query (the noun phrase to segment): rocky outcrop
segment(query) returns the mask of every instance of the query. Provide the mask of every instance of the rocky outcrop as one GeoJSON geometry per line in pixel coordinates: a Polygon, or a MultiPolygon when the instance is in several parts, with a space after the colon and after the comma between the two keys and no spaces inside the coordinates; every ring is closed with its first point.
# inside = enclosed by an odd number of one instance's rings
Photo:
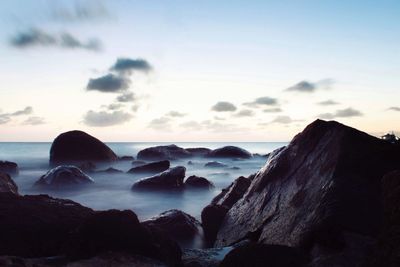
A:
{"type": "Polygon", "coordinates": [[[211,151],[205,156],[212,158],[228,158],[243,159],[247,159],[252,158],[252,154],[246,150],[243,149],[235,146],[226,146],[221,148],[219,148],[211,151]]]}
{"type": "Polygon", "coordinates": [[[163,160],[165,161],[159,161],[141,165],[130,169],[128,172],[128,173],[135,174],[144,174],[142,173],[149,174],[156,174],[164,171],[169,169],[170,165],[170,162],[167,160],[163,160]]]}
{"type": "Polygon", "coordinates": [[[210,161],[212,162],[208,162],[203,166],[207,167],[212,168],[223,168],[229,166],[225,164],[217,161],[210,161]]]}
{"type": "Polygon", "coordinates": [[[157,175],[142,179],[137,182],[132,186],[132,190],[143,189],[163,190],[174,189],[183,189],[183,181],[185,176],[186,168],[181,166],[176,167],[172,168],[161,173],[157,175]]]}
{"type": "Polygon", "coordinates": [[[0,172],[3,172],[8,174],[12,176],[13,175],[17,175],[19,172],[18,166],[15,162],[5,161],[0,161],[0,172]]]}
{"type": "Polygon", "coordinates": [[[210,152],[211,152],[211,149],[207,148],[203,148],[201,147],[199,148],[188,148],[185,150],[192,154],[192,156],[197,157],[202,157],[204,156],[210,152]]]}
{"type": "Polygon", "coordinates": [[[90,161],[97,162],[95,161],[107,162],[116,161],[118,158],[116,154],[106,145],[102,142],[96,138],[82,131],[71,131],[60,134],[53,142],[50,151],[50,165],[70,164],[74,164],[78,162],[86,161],[90,161]]]}
{"type": "Polygon", "coordinates": [[[6,173],[0,172],[0,193],[9,193],[18,194],[18,188],[14,181],[11,179],[10,175],[6,173]]]}
{"type": "Polygon", "coordinates": [[[205,189],[209,189],[214,188],[214,184],[205,178],[204,177],[200,177],[193,175],[186,179],[184,183],[185,187],[190,188],[205,189]]]}
{"type": "Polygon", "coordinates": [[[234,243],[250,234],[257,237],[258,243],[275,244],[301,248],[308,252],[314,261],[320,258],[330,258],[331,262],[340,257],[348,257],[348,266],[360,265],[355,253],[365,259],[369,248],[365,244],[376,238],[380,231],[382,219],[381,179],[384,174],[400,167],[400,147],[386,142],[354,129],[333,121],[328,122],[317,120],[305,128],[303,132],[297,135],[287,147],[271,153],[265,166],[257,173],[248,189],[242,198],[236,202],[226,215],[217,235],[216,246],[224,246],[234,243]]]}
{"type": "Polygon", "coordinates": [[[93,179],[84,173],[78,168],[74,166],[59,166],[50,170],[38,180],[35,184],[35,186],[47,187],[50,188],[59,189],[63,188],[67,186],[71,186],[89,184],[94,182],[93,179]]]}
{"type": "Polygon", "coordinates": [[[173,145],[151,147],[141,150],[137,155],[137,159],[142,160],[172,160],[186,158],[191,157],[191,153],[186,150],[182,148],[172,144],[173,145]]]}

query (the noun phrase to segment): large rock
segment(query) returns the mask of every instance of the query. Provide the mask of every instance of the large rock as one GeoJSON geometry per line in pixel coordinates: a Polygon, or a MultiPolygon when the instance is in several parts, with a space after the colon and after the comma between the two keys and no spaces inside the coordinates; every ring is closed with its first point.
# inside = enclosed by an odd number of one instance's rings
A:
{"type": "Polygon", "coordinates": [[[181,166],[176,167],[172,168],[161,173],[157,175],[142,179],[135,183],[132,187],[133,190],[138,189],[156,189],[160,190],[169,189],[183,189],[183,181],[185,176],[186,168],[181,166]]]}
{"type": "Polygon", "coordinates": [[[209,189],[214,188],[214,184],[207,179],[206,178],[193,175],[186,179],[184,185],[188,188],[205,189],[209,189]]]}
{"type": "Polygon", "coordinates": [[[156,229],[140,224],[136,214],[131,211],[108,210],[106,211],[97,212],[86,220],[78,228],[70,242],[69,250],[67,254],[70,259],[81,259],[90,258],[99,254],[110,251],[117,252],[125,252],[133,255],[137,254],[161,260],[169,265],[175,266],[181,263],[181,251],[178,245],[166,236],[161,233],[156,229]]]}
{"type": "Polygon", "coordinates": [[[18,166],[15,162],[5,161],[0,161],[0,172],[8,173],[10,175],[17,175],[19,172],[18,166]]]}
{"type": "Polygon", "coordinates": [[[240,176],[229,186],[221,191],[221,193],[216,196],[212,201],[211,203],[217,205],[225,206],[229,209],[241,198],[242,198],[244,194],[247,190],[251,183],[251,179],[240,176]]]}
{"type": "Polygon", "coordinates": [[[150,174],[154,174],[162,172],[169,169],[170,165],[170,163],[167,159],[163,161],[154,162],[146,164],[131,168],[128,172],[128,173],[137,174],[144,174],[142,173],[150,174]]]}
{"type": "Polygon", "coordinates": [[[211,149],[207,148],[204,148],[200,147],[198,148],[188,148],[185,150],[192,154],[192,156],[196,157],[200,157],[204,156],[210,152],[211,152],[211,149]]]}
{"type": "Polygon", "coordinates": [[[215,149],[210,152],[206,155],[207,157],[216,158],[228,158],[241,159],[245,159],[252,158],[252,154],[246,150],[243,149],[235,146],[226,146],[221,148],[215,149]]]}
{"type": "Polygon", "coordinates": [[[353,261],[353,251],[365,257],[369,250],[361,246],[366,240],[375,239],[380,231],[382,219],[381,179],[384,174],[400,166],[400,147],[371,136],[367,134],[333,121],[329,122],[317,120],[305,128],[303,132],[297,135],[288,146],[271,154],[265,166],[257,173],[245,194],[227,213],[217,235],[216,246],[224,246],[235,242],[254,232],[258,237],[258,242],[266,244],[277,244],[294,247],[300,247],[309,252],[315,260],[322,255],[342,257],[346,255],[350,267],[361,263],[353,261]]]}
{"type": "Polygon", "coordinates": [[[144,149],[138,152],[137,157],[137,159],[142,160],[171,160],[191,157],[191,153],[184,149],[173,144],[172,145],[151,147],[144,149]]]}
{"type": "Polygon", "coordinates": [[[26,196],[19,196],[12,193],[0,193],[0,255],[10,255],[26,257],[42,257],[53,256],[63,254],[66,243],[69,237],[70,232],[80,225],[84,219],[93,214],[92,210],[72,201],[52,198],[46,195],[26,196]]]}
{"type": "Polygon", "coordinates": [[[70,131],[61,134],[54,140],[50,150],[50,165],[58,165],[67,163],[72,164],[79,162],[86,161],[94,161],[107,162],[116,161],[118,158],[116,154],[106,145],[102,142],[96,138],[82,131],[70,131]]]}
{"type": "Polygon", "coordinates": [[[66,186],[82,185],[87,184],[94,183],[93,179],[84,173],[78,168],[74,166],[59,166],[50,170],[38,180],[35,184],[35,186],[40,186],[52,188],[62,188],[66,186]]]}
{"type": "Polygon", "coordinates": [[[15,194],[18,194],[18,188],[14,181],[11,178],[7,173],[0,172],[0,193],[4,193],[7,192],[15,194]]]}

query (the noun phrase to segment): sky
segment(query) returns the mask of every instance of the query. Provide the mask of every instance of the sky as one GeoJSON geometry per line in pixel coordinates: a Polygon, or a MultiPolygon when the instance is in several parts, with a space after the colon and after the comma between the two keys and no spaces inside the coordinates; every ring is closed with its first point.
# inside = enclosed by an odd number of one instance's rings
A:
{"type": "Polygon", "coordinates": [[[51,141],[60,133],[75,129],[83,130],[105,141],[172,141],[288,141],[315,119],[335,120],[375,135],[391,131],[400,132],[400,0],[365,1],[301,0],[284,1],[231,1],[219,0],[186,1],[70,0],[2,0],[0,6],[0,141],[51,141]]]}

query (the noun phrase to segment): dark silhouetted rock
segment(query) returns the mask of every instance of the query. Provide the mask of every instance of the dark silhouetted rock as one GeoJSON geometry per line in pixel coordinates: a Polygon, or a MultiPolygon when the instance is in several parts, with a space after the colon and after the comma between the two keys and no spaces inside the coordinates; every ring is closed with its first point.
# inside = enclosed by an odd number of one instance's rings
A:
{"type": "Polygon", "coordinates": [[[132,168],[128,171],[128,173],[137,174],[145,173],[148,174],[154,174],[162,172],[169,169],[170,165],[170,163],[168,160],[164,160],[164,161],[153,162],[132,168]]]}
{"type": "Polygon", "coordinates": [[[196,157],[200,157],[204,156],[210,152],[212,150],[208,148],[188,148],[186,149],[192,156],[196,157]]]}
{"type": "Polygon", "coordinates": [[[200,177],[193,175],[186,179],[184,185],[187,187],[192,188],[209,189],[214,187],[213,183],[203,177],[200,177]]]}
{"type": "Polygon", "coordinates": [[[41,186],[55,188],[62,188],[66,186],[80,185],[94,183],[93,179],[84,173],[78,168],[74,166],[59,166],[50,170],[38,180],[35,184],[35,186],[41,186]]]}
{"type": "Polygon", "coordinates": [[[183,189],[183,180],[185,176],[186,168],[181,166],[176,167],[172,168],[161,173],[147,178],[142,179],[135,183],[132,187],[132,189],[158,189],[162,190],[167,189],[183,189]]]}
{"type": "Polygon", "coordinates": [[[104,170],[100,170],[96,172],[101,173],[105,173],[112,174],[123,173],[123,171],[121,171],[121,170],[110,167],[104,170]]]}
{"type": "Polygon", "coordinates": [[[272,153],[264,167],[257,173],[245,194],[227,213],[217,235],[216,246],[224,246],[234,243],[252,233],[259,233],[258,243],[275,244],[302,248],[312,255],[312,260],[330,257],[331,263],[336,258],[346,258],[349,267],[363,264],[359,259],[365,259],[370,250],[365,244],[367,240],[376,238],[380,231],[383,218],[381,194],[381,179],[384,174],[400,167],[400,147],[371,136],[367,134],[333,121],[328,122],[317,120],[305,128],[303,132],[297,135],[288,146],[272,153]]]}
{"type": "Polygon", "coordinates": [[[298,250],[290,247],[277,245],[255,244],[250,244],[240,246],[234,249],[227,254],[221,263],[220,267],[290,267],[298,267],[307,266],[308,260],[304,254],[298,250]]]}
{"type": "Polygon", "coordinates": [[[209,246],[212,246],[215,242],[218,231],[227,212],[228,212],[228,208],[224,206],[212,204],[210,204],[203,209],[201,215],[201,221],[204,232],[204,234],[206,241],[209,246]]]}
{"type": "Polygon", "coordinates": [[[207,167],[212,168],[220,168],[227,167],[227,165],[217,161],[210,161],[212,162],[208,162],[203,166],[207,167]]]}
{"type": "Polygon", "coordinates": [[[252,154],[246,150],[243,149],[235,146],[227,146],[213,150],[206,155],[207,157],[218,158],[230,158],[243,159],[247,159],[252,158],[252,154]]]}
{"type": "Polygon", "coordinates": [[[132,156],[122,156],[118,158],[120,161],[133,161],[135,158],[132,156]]]}
{"type": "Polygon", "coordinates": [[[84,162],[76,166],[79,168],[79,169],[86,173],[88,173],[95,172],[96,168],[96,166],[93,162],[87,161],[89,162],[84,162]]]}
{"type": "Polygon", "coordinates": [[[0,193],[9,192],[9,193],[18,194],[18,188],[14,181],[13,181],[8,173],[0,172],[0,193]]]}
{"type": "Polygon", "coordinates": [[[220,194],[219,194],[213,199],[211,203],[217,205],[225,206],[229,209],[240,199],[242,198],[244,194],[247,190],[251,183],[251,179],[240,176],[228,187],[222,190],[220,194]]]}
{"type": "Polygon", "coordinates": [[[63,254],[64,245],[69,236],[70,232],[76,228],[85,219],[93,213],[92,210],[72,201],[52,198],[46,195],[27,196],[20,196],[10,193],[0,193],[0,255],[11,255],[25,257],[40,257],[53,256],[63,254]]]}
{"type": "Polygon", "coordinates": [[[157,259],[172,266],[180,265],[181,259],[181,251],[179,247],[175,242],[159,231],[157,229],[140,224],[136,214],[131,211],[108,210],[108,211],[97,212],[86,220],[79,227],[71,239],[68,251],[68,257],[72,259],[81,259],[90,258],[99,254],[110,251],[117,252],[124,252],[133,255],[137,254],[157,259]]]}
{"type": "Polygon", "coordinates": [[[78,162],[87,161],[94,161],[109,162],[117,160],[118,158],[114,152],[106,145],[102,142],[94,137],[84,132],[80,131],[71,131],[60,134],[53,142],[50,152],[50,164],[53,165],[66,164],[64,163],[73,164],[78,162]]]}
{"type": "Polygon", "coordinates": [[[144,161],[138,160],[134,160],[133,162],[132,160],[132,165],[135,166],[140,166],[146,164],[146,162],[144,161]]]}
{"type": "Polygon", "coordinates": [[[0,172],[8,173],[8,174],[12,176],[13,175],[17,175],[19,172],[18,165],[16,163],[7,161],[0,161],[0,172]]]}
{"type": "Polygon", "coordinates": [[[159,146],[147,148],[140,151],[139,152],[137,156],[137,159],[142,160],[171,160],[185,158],[191,157],[191,153],[184,149],[175,145],[169,145],[165,146],[159,146]]]}

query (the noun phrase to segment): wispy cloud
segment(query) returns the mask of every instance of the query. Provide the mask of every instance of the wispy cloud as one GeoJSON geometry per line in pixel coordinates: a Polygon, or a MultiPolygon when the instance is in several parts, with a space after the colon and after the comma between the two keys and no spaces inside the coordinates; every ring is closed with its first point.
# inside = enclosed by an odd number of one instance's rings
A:
{"type": "Polygon", "coordinates": [[[100,127],[104,127],[117,125],[125,123],[130,120],[133,116],[130,114],[119,110],[110,112],[106,111],[101,111],[97,112],[92,110],[89,110],[84,116],[84,121],[83,119],[84,124],[88,125],[89,126],[100,127]]]}
{"type": "Polygon", "coordinates": [[[32,126],[45,124],[46,122],[44,118],[42,117],[33,116],[28,118],[21,123],[24,125],[30,125],[32,126]]]}
{"type": "Polygon", "coordinates": [[[233,104],[229,102],[223,101],[219,101],[221,102],[217,102],[214,106],[213,105],[211,109],[212,111],[221,112],[229,112],[236,111],[237,109],[237,107],[233,104]]]}
{"type": "Polygon", "coordinates": [[[171,118],[165,117],[161,117],[159,118],[153,119],[148,125],[149,128],[152,128],[158,130],[162,130],[170,128],[170,126],[171,118]]]}
{"type": "Polygon", "coordinates": [[[316,103],[319,105],[325,106],[336,105],[341,104],[333,100],[328,99],[330,100],[327,100],[316,103]]]}
{"type": "Polygon", "coordinates": [[[312,82],[304,80],[299,82],[296,84],[286,89],[286,91],[292,91],[306,93],[312,93],[320,89],[330,89],[332,85],[335,82],[331,79],[325,79],[317,82],[312,82]]]}
{"type": "Polygon", "coordinates": [[[8,113],[1,113],[0,116],[0,124],[5,124],[11,121],[12,119],[12,117],[20,116],[32,114],[33,112],[33,108],[29,106],[28,106],[24,108],[25,109],[14,111],[16,112],[8,113]]]}
{"type": "Polygon", "coordinates": [[[389,107],[388,110],[396,111],[400,111],[400,107],[392,106],[394,107],[389,107]]]}
{"type": "Polygon", "coordinates": [[[84,0],[78,1],[70,1],[66,2],[56,1],[50,1],[51,5],[50,6],[51,16],[54,20],[58,21],[71,22],[82,22],[89,21],[104,20],[108,19],[112,17],[111,13],[108,7],[104,3],[103,1],[95,0],[88,1],[84,0]]]}
{"type": "Polygon", "coordinates": [[[175,111],[171,111],[167,113],[166,116],[173,117],[183,117],[187,115],[187,114],[181,112],[175,111]]]}
{"type": "Polygon", "coordinates": [[[319,113],[318,118],[325,119],[344,118],[352,117],[363,116],[363,113],[358,110],[354,109],[349,107],[349,108],[338,110],[336,112],[332,113],[326,113],[320,114],[319,113]]]}
{"type": "Polygon", "coordinates": [[[115,99],[117,100],[115,101],[124,103],[127,102],[133,102],[135,100],[135,96],[133,92],[126,92],[120,95],[115,99]]]}
{"type": "Polygon", "coordinates": [[[260,97],[255,99],[254,101],[250,102],[243,103],[243,105],[251,107],[269,106],[274,106],[278,105],[278,100],[275,98],[273,98],[265,96],[266,97],[260,97]]]}
{"type": "Polygon", "coordinates": [[[264,109],[263,112],[266,113],[277,113],[282,112],[282,109],[280,108],[267,108],[269,109],[264,109]]]}
{"type": "Polygon", "coordinates": [[[241,110],[237,113],[233,115],[236,117],[251,117],[255,115],[254,111],[247,109],[242,109],[244,110],[241,110]]]}

